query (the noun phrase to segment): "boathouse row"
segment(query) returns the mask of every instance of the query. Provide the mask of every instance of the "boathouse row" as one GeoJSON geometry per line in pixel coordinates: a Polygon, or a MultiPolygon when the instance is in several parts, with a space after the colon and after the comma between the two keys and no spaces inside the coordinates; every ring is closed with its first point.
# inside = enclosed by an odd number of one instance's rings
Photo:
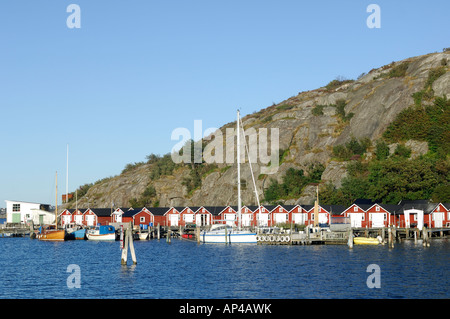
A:
{"type": "MultiPolygon", "coordinates": [[[[450,227],[450,203],[430,203],[426,201],[402,201],[398,205],[380,204],[362,200],[358,200],[347,208],[339,205],[319,205],[318,210],[319,225],[346,223],[355,228],[377,228],[391,226],[411,228],[416,227],[420,229],[424,226],[430,228],[450,227]]],[[[217,223],[225,223],[231,225],[237,225],[237,206],[201,206],[199,207],[175,207],[109,208],[66,209],[59,214],[61,225],[72,223],[89,226],[94,226],[98,224],[105,225],[112,223],[132,222],[136,226],[170,226],[175,227],[193,225],[205,226],[217,223]]],[[[243,206],[241,211],[242,227],[264,226],[273,226],[280,224],[314,225],[314,205],[262,205],[261,207],[255,206],[243,206]]]]}

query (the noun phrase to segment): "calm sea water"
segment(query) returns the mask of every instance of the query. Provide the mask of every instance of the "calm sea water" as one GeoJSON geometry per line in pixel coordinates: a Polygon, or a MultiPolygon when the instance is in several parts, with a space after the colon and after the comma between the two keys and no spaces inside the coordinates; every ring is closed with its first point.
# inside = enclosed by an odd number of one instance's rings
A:
{"type": "Polygon", "coordinates": [[[175,239],[169,244],[164,240],[134,241],[138,265],[132,265],[130,255],[127,266],[120,265],[121,253],[118,242],[69,241],[63,242],[43,242],[26,238],[0,238],[0,298],[147,298],[182,299],[205,298],[214,299],[237,298],[253,299],[332,298],[449,298],[449,280],[450,244],[448,240],[433,240],[431,247],[425,248],[412,242],[397,244],[393,250],[385,246],[355,246],[352,250],[345,246],[302,246],[226,245],[198,244],[175,239]],[[80,270],[81,287],[69,289],[66,280],[72,273],[66,272],[70,264],[78,265],[80,270]],[[368,288],[366,282],[371,273],[366,270],[371,263],[380,266],[380,288],[368,288]]]}

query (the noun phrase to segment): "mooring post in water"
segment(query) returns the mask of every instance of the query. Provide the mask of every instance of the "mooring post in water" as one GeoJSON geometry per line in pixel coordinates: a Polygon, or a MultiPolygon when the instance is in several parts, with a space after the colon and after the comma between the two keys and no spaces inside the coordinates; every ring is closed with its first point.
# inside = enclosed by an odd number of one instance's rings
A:
{"type": "Polygon", "coordinates": [[[427,228],[425,226],[423,229],[423,245],[424,247],[428,247],[430,246],[429,239],[429,233],[427,228]]]}
{"type": "Polygon", "coordinates": [[[414,243],[417,244],[417,232],[415,229],[414,234],[414,243]]]}
{"type": "Polygon", "coordinates": [[[133,231],[131,221],[130,223],[126,229],[125,230],[122,224],[121,229],[121,236],[120,234],[122,252],[121,263],[122,265],[126,265],[127,263],[128,249],[129,246],[133,263],[133,264],[137,264],[133,241],[133,231]]]}
{"type": "Polygon", "coordinates": [[[158,222],[157,227],[157,239],[160,240],[160,225],[158,222]]]}
{"type": "Polygon", "coordinates": [[[392,248],[394,247],[393,238],[393,234],[392,227],[389,227],[388,230],[388,245],[391,249],[392,248]]]}
{"type": "Polygon", "coordinates": [[[196,235],[197,243],[200,244],[200,228],[198,225],[196,228],[196,235]]]}
{"type": "Polygon", "coordinates": [[[353,248],[353,232],[350,228],[348,236],[348,241],[347,245],[348,243],[349,248],[353,248]]]}
{"type": "Polygon", "coordinates": [[[122,265],[126,265],[127,264],[128,246],[128,239],[129,241],[127,234],[127,230],[122,228],[124,227],[122,225],[121,230],[123,234],[124,242],[122,250],[122,254],[121,263],[122,265]]]}
{"type": "Polygon", "coordinates": [[[171,243],[171,238],[172,232],[169,228],[167,232],[166,239],[167,243],[171,243]]]}
{"type": "Polygon", "coordinates": [[[228,236],[227,231],[227,227],[225,227],[225,233],[224,231],[225,235],[225,244],[227,244],[227,234],[228,236]]]}
{"type": "Polygon", "coordinates": [[[132,222],[130,222],[129,225],[129,230],[128,234],[129,238],[129,243],[131,255],[133,263],[133,264],[137,264],[136,256],[134,247],[133,238],[133,229],[132,222]]]}

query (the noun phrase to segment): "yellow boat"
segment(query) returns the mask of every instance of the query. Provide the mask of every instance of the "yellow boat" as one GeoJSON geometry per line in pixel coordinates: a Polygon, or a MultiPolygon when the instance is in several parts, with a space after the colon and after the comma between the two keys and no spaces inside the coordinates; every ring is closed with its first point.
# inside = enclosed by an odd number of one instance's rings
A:
{"type": "Polygon", "coordinates": [[[354,243],[354,244],[361,245],[376,245],[380,244],[380,240],[378,238],[364,237],[356,237],[353,239],[354,243]]]}
{"type": "Polygon", "coordinates": [[[53,225],[45,225],[41,227],[40,231],[37,235],[38,240],[51,241],[64,241],[66,236],[66,230],[64,229],[58,229],[57,224],[58,201],[57,198],[57,172],[56,174],[56,178],[55,182],[56,186],[55,203],[56,204],[55,211],[55,224],[53,225]]]}

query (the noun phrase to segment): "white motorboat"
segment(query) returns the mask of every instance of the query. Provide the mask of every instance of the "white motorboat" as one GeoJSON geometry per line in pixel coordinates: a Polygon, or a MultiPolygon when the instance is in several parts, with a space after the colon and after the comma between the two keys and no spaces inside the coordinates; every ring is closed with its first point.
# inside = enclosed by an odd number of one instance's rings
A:
{"type": "Polygon", "coordinates": [[[98,226],[93,229],[91,229],[86,232],[86,236],[88,240],[110,241],[112,241],[116,240],[116,236],[115,229],[113,226],[109,225],[102,225],[98,226]]]}

